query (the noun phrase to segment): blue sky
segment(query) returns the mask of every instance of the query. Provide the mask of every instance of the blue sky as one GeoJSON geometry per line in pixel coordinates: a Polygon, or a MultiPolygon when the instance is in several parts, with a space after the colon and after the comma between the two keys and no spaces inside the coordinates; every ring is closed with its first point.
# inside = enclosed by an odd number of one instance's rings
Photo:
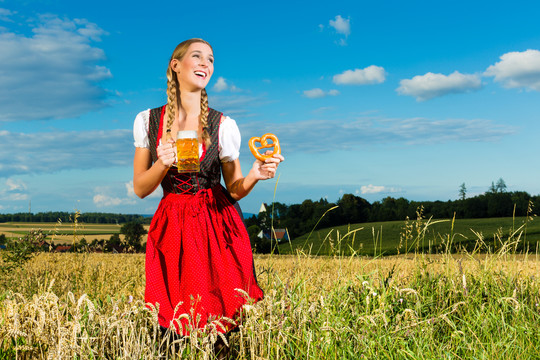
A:
{"type": "MultiPolygon", "coordinates": [[[[141,201],[132,191],[132,122],[139,111],[165,103],[166,65],[174,46],[186,38],[201,37],[212,43],[216,62],[214,74],[208,87],[210,105],[236,120],[243,136],[241,163],[245,175],[254,160],[247,147],[247,139],[271,131],[279,137],[286,160],[280,167],[275,200],[289,204],[324,198],[334,202],[345,193],[353,193],[372,202],[388,196],[419,200],[456,200],[460,184],[465,182],[469,197],[486,191],[492,182],[503,177],[510,191],[523,190],[535,195],[540,193],[539,141],[540,67],[540,5],[532,1],[495,2],[491,1],[417,1],[283,2],[188,2],[157,1],[142,3],[98,0],[91,2],[56,0],[0,0],[0,213],[27,211],[59,211],[153,213],[162,195],[158,192],[141,201]]],[[[257,212],[261,202],[272,202],[276,180],[261,183],[241,204],[245,212],[257,212]]]]}

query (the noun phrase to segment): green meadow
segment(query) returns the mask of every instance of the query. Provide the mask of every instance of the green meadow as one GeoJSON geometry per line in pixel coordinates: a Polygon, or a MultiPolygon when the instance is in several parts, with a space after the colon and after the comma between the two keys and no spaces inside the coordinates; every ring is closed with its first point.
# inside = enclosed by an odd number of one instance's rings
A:
{"type": "Polygon", "coordinates": [[[393,255],[415,252],[438,253],[449,251],[458,252],[466,249],[470,251],[476,249],[480,252],[492,252],[498,249],[510,240],[515,246],[514,250],[536,252],[540,237],[540,222],[533,221],[531,217],[507,218],[461,219],[421,219],[402,221],[377,222],[346,225],[322,229],[318,229],[285,243],[279,244],[279,254],[290,254],[299,251],[313,255],[366,255],[370,256],[393,255]]]}

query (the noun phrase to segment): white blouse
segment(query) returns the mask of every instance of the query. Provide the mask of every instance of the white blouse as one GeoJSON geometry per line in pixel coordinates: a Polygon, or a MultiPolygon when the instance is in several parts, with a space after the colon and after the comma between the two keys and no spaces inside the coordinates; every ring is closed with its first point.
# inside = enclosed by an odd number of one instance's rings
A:
{"type": "MultiPolygon", "coordinates": [[[[226,115],[219,127],[219,157],[222,162],[230,162],[238,159],[241,140],[241,134],[235,121],[226,115]]],[[[149,128],[150,109],[141,112],[136,116],[133,129],[134,141],[134,146],[142,148],[150,149],[148,136],[149,128]]],[[[202,156],[203,149],[201,144],[199,144],[199,156],[202,156]]]]}

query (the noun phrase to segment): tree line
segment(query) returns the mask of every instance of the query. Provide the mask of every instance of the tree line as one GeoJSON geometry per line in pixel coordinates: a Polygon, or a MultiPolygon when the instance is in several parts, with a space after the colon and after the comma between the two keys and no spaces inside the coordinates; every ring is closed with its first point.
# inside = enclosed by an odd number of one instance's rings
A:
{"type": "Polygon", "coordinates": [[[523,191],[508,192],[503,180],[499,179],[498,184],[492,183],[491,187],[483,194],[470,197],[466,197],[466,187],[463,183],[459,190],[460,198],[456,200],[440,201],[410,201],[402,197],[398,198],[388,197],[372,203],[361,197],[350,194],[344,194],[336,203],[328,202],[325,198],[317,201],[306,200],[299,204],[288,205],[277,202],[268,206],[267,213],[262,213],[247,219],[245,224],[249,227],[255,225],[264,230],[269,229],[273,220],[273,228],[287,228],[292,239],[311,231],[318,222],[317,228],[324,228],[355,223],[389,221],[410,219],[414,219],[419,208],[423,208],[424,217],[443,218],[452,218],[455,213],[456,218],[483,218],[521,216],[532,215],[532,205],[540,203],[540,195],[533,196],[523,191]]]}
{"type": "MultiPolygon", "coordinates": [[[[151,220],[151,217],[145,217],[141,215],[133,214],[120,214],[112,213],[91,212],[87,213],[81,213],[78,219],[78,221],[86,223],[103,224],[122,224],[130,222],[138,222],[142,224],[149,224],[151,220]]],[[[0,214],[0,223],[11,222],[56,222],[61,221],[66,223],[71,221],[73,214],[68,212],[52,212],[26,213],[0,214]]]]}

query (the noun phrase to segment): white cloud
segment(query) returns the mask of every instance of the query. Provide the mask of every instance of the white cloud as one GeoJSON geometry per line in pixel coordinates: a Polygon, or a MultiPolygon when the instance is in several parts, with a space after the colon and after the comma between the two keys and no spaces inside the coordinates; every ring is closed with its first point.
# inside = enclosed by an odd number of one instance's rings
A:
{"type": "Polygon", "coordinates": [[[377,186],[370,184],[366,186],[361,186],[361,193],[364,194],[371,194],[383,192],[385,188],[384,186],[377,186]]]}
{"type": "Polygon", "coordinates": [[[303,96],[307,97],[308,98],[320,98],[324,97],[328,95],[333,96],[339,95],[339,91],[333,89],[326,92],[319,88],[313,88],[315,89],[307,90],[303,91],[303,96]]]}
{"type": "MultiPolygon", "coordinates": [[[[136,199],[139,197],[135,194],[134,189],[134,187],[133,180],[129,181],[130,182],[125,183],[125,186],[128,198],[136,199]]],[[[147,198],[158,198],[162,197],[163,193],[161,186],[158,186],[151,194],[146,197],[147,198]]]]}
{"type": "Polygon", "coordinates": [[[11,178],[9,178],[6,180],[6,184],[8,188],[8,191],[22,190],[26,190],[27,189],[27,185],[21,180],[15,180],[11,178]]]}
{"type": "MultiPolygon", "coordinates": [[[[141,201],[134,192],[133,182],[132,180],[123,184],[126,195],[122,195],[122,191],[116,186],[108,186],[96,187],[94,190],[93,202],[98,208],[124,206],[127,205],[135,205],[141,201]]],[[[163,194],[161,186],[159,186],[153,193],[146,197],[146,199],[152,199],[161,198],[163,194]]]]}
{"type": "Polygon", "coordinates": [[[0,194],[1,198],[1,200],[8,201],[25,201],[29,199],[28,194],[20,193],[12,193],[10,194],[0,194]]]}
{"type": "Polygon", "coordinates": [[[0,21],[10,22],[14,22],[13,21],[10,17],[15,14],[15,13],[8,9],[2,8],[0,8],[0,21]]]}
{"type": "Polygon", "coordinates": [[[98,207],[109,207],[114,206],[123,205],[125,204],[123,199],[117,197],[113,197],[101,194],[96,194],[93,198],[93,203],[98,207]]]}
{"type": "Polygon", "coordinates": [[[339,91],[334,89],[332,89],[328,91],[328,95],[333,96],[335,96],[339,95],[339,91]]]}
{"type": "Polygon", "coordinates": [[[347,70],[340,74],[334,75],[333,80],[334,84],[345,85],[357,85],[376,84],[384,82],[386,74],[384,68],[374,65],[372,65],[363,69],[347,70]]]}
{"type": "Polygon", "coordinates": [[[400,87],[395,90],[402,95],[408,95],[416,97],[417,101],[423,101],[450,94],[463,93],[469,92],[480,89],[482,86],[480,76],[472,74],[462,74],[456,71],[449,75],[437,74],[429,72],[424,75],[420,75],[416,76],[411,79],[404,79],[400,81],[400,87]]]}
{"type": "Polygon", "coordinates": [[[125,183],[126,193],[127,191],[127,196],[132,198],[136,198],[137,196],[134,191],[134,187],[133,180],[129,181],[130,182],[125,183]]]}
{"type": "Polygon", "coordinates": [[[223,77],[219,77],[216,83],[213,87],[212,89],[217,92],[221,92],[227,90],[231,91],[232,92],[240,92],[241,90],[233,84],[229,84],[227,80],[223,77]]]}
{"type": "Polygon", "coordinates": [[[19,201],[28,199],[28,194],[24,193],[27,189],[27,185],[23,181],[18,179],[8,178],[5,182],[5,187],[0,190],[0,200],[7,201],[19,201]]]}
{"type": "Polygon", "coordinates": [[[123,205],[135,205],[137,202],[137,197],[133,190],[133,181],[128,181],[130,182],[124,183],[125,192],[125,196],[121,196],[119,191],[109,186],[98,187],[94,189],[93,203],[98,207],[113,207],[123,205]]]}
{"type": "Polygon", "coordinates": [[[502,83],[505,88],[525,88],[540,91],[540,51],[530,49],[522,52],[511,52],[504,54],[500,57],[500,61],[493,65],[489,66],[484,75],[494,77],[494,81],[502,83]]]}
{"type": "Polygon", "coordinates": [[[87,112],[101,108],[105,105],[107,93],[98,83],[111,77],[110,69],[98,64],[106,59],[102,49],[93,46],[91,42],[100,40],[107,33],[96,25],[83,19],[69,20],[50,15],[39,16],[37,23],[30,21],[20,22],[31,27],[32,36],[27,36],[22,33],[7,31],[0,33],[0,102],[0,121],[35,120],[75,117],[87,112]]]}
{"type": "Polygon", "coordinates": [[[214,91],[219,92],[224,91],[228,89],[228,85],[224,77],[219,77],[213,88],[214,91]]]}
{"type": "Polygon", "coordinates": [[[83,36],[97,42],[101,41],[101,37],[107,33],[103,29],[99,28],[96,24],[92,23],[85,19],[74,19],[73,22],[80,27],[76,31],[83,36]]]}
{"type": "Polygon", "coordinates": [[[496,142],[507,136],[515,134],[517,130],[514,126],[501,125],[489,120],[479,119],[446,119],[408,118],[404,119],[394,118],[363,117],[351,120],[347,119],[333,120],[314,120],[275,124],[268,122],[263,124],[259,121],[239,124],[241,133],[247,137],[266,132],[275,132],[276,127],[280,129],[279,136],[281,147],[290,151],[297,151],[310,153],[324,151],[349,151],[363,146],[377,144],[408,145],[474,142],[496,142]],[[321,134],[325,134],[325,147],[311,140],[320,138],[321,134]]]}
{"type": "Polygon", "coordinates": [[[6,177],[18,174],[29,174],[52,173],[60,170],[102,168],[114,166],[129,166],[132,162],[132,157],[134,153],[132,131],[122,129],[118,130],[96,131],[78,131],[63,132],[59,131],[43,133],[19,133],[7,131],[0,131],[0,177],[6,177]]]}
{"type": "Polygon", "coordinates": [[[361,194],[369,194],[388,193],[392,193],[399,192],[402,190],[393,187],[379,186],[370,184],[366,186],[361,186],[360,190],[361,194]]]}
{"type": "Polygon", "coordinates": [[[329,20],[329,25],[335,29],[337,33],[338,33],[342,34],[346,36],[350,35],[350,18],[344,19],[346,18],[341,17],[341,15],[337,15],[334,20],[329,20]]]}
{"type": "Polygon", "coordinates": [[[318,88],[316,88],[309,90],[305,90],[303,93],[304,96],[310,98],[320,98],[325,96],[326,95],[324,91],[322,89],[318,88]]]}

